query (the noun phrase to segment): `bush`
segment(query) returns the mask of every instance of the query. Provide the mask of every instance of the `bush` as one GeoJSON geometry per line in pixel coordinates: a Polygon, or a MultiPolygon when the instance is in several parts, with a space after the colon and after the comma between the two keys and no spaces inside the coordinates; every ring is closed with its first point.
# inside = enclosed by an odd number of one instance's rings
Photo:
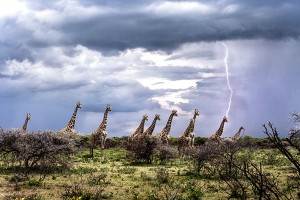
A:
{"type": "Polygon", "coordinates": [[[178,156],[178,154],[177,150],[170,146],[162,145],[158,145],[157,148],[158,158],[161,163],[162,164],[166,164],[164,163],[170,159],[179,157],[178,156]]]}
{"type": "Polygon", "coordinates": [[[173,146],[177,145],[177,140],[179,139],[172,137],[171,136],[169,143],[169,145],[173,145],[173,146]]]}
{"type": "Polygon", "coordinates": [[[37,193],[33,193],[35,194],[32,194],[25,196],[18,195],[16,194],[4,196],[3,200],[4,199],[5,200],[42,200],[45,198],[41,197],[43,196],[37,193]]]}
{"type": "Polygon", "coordinates": [[[218,159],[220,156],[222,151],[222,147],[216,144],[210,143],[196,147],[187,149],[184,153],[190,157],[194,160],[194,173],[199,174],[204,167],[209,166],[209,163],[213,162],[213,161],[218,159]]]}
{"type": "Polygon", "coordinates": [[[147,136],[145,137],[140,137],[136,139],[132,142],[127,144],[127,147],[126,147],[129,152],[129,153],[127,156],[128,159],[132,162],[146,162],[150,164],[152,163],[152,159],[154,152],[154,150],[157,144],[155,138],[151,136],[147,136]]]}
{"type": "Polygon", "coordinates": [[[157,180],[159,184],[167,184],[169,181],[169,171],[165,168],[159,168],[155,170],[156,174],[156,180],[157,180]]]}
{"type": "Polygon", "coordinates": [[[98,200],[106,198],[108,198],[110,197],[104,194],[104,190],[105,186],[101,187],[97,187],[97,188],[93,190],[94,189],[89,190],[85,189],[81,186],[80,185],[75,183],[76,184],[68,185],[63,185],[63,192],[61,195],[62,199],[67,200],[73,199],[90,200],[98,200]]]}
{"type": "Polygon", "coordinates": [[[37,168],[45,170],[50,170],[58,166],[70,167],[72,163],[71,156],[81,150],[80,143],[81,139],[78,135],[70,133],[58,133],[51,131],[41,131],[29,133],[25,133],[21,130],[13,130],[5,131],[2,129],[0,129],[0,153],[2,154],[1,158],[6,160],[1,160],[12,166],[17,163],[22,165],[20,166],[26,169],[30,169],[37,168]]]}
{"type": "Polygon", "coordinates": [[[191,200],[198,200],[202,199],[203,195],[204,197],[204,192],[202,191],[200,187],[197,183],[197,182],[193,180],[189,180],[191,181],[188,181],[184,189],[186,191],[188,199],[191,200]]]}
{"type": "Polygon", "coordinates": [[[207,140],[207,138],[203,137],[196,137],[195,140],[194,145],[199,146],[205,144],[205,143],[207,140]]]}
{"type": "Polygon", "coordinates": [[[107,148],[120,147],[122,146],[125,141],[127,141],[127,138],[123,137],[119,138],[120,137],[114,137],[110,138],[107,138],[106,143],[107,148]]]}
{"type": "Polygon", "coordinates": [[[91,185],[99,185],[108,184],[108,182],[106,180],[107,174],[105,173],[101,173],[99,174],[94,174],[90,175],[90,177],[88,179],[88,184],[91,185]]]}
{"type": "Polygon", "coordinates": [[[123,167],[125,168],[120,168],[118,171],[118,173],[127,174],[133,174],[138,170],[136,168],[132,167],[123,167]]]}
{"type": "Polygon", "coordinates": [[[30,181],[29,179],[28,185],[31,186],[40,187],[42,184],[43,183],[39,180],[35,179],[31,179],[30,181]]]}

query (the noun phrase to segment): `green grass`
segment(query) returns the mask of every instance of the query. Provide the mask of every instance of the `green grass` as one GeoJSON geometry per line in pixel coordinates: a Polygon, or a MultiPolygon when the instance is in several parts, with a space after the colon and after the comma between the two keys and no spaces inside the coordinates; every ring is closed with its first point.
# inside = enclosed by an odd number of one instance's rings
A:
{"type": "MultiPolygon", "coordinates": [[[[0,166],[0,196],[8,194],[23,197],[36,195],[37,199],[60,199],[65,190],[66,185],[70,186],[79,185],[81,190],[88,194],[100,189],[98,187],[103,187],[102,198],[117,199],[165,199],[165,193],[178,199],[192,199],[198,196],[204,199],[227,199],[228,194],[224,191],[225,183],[216,178],[218,176],[205,177],[197,176],[191,173],[192,169],[193,163],[190,159],[186,158],[173,159],[168,161],[163,165],[156,161],[152,164],[131,165],[126,159],[126,151],[121,148],[113,148],[105,150],[105,161],[101,161],[101,153],[99,149],[95,149],[95,159],[86,158],[89,153],[88,149],[75,156],[74,166],[69,170],[55,171],[46,177],[44,181],[38,182],[40,174],[32,172],[30,175],[30,180],[21,181],[17,184],[8,180],[14,175],[12,168],[6,168],[4,164],[0,166]]],[[[288,175],[291,175],[290,164],[277,150],[271,149],[257,149],[250,152],[246,149],[240,151],[238,155],[241,159],[250,159],[256,163],[262,163],[263,169],[275,176],[279,180],[279,184],[284,188],[288,175]]]]}

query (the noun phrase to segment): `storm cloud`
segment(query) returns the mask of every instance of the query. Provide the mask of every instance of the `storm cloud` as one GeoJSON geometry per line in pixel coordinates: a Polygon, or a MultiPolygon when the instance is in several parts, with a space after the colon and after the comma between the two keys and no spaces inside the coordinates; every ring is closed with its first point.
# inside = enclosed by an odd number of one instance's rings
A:
{"type": "Polygon", "coordinates": [[[99,125],[106,104],[112,104],[113,112],[109,118],[108,132],[113,136],[129,135],[137,127],[142,115],[148,114],[150,120],[156,113],[161,114],[162,120],[158,123],[156,132],[163,127],[172,109],[178,109],[179,117],[174,120],[172,136],[178,136],[188,123],[194,109],[199,107],[200,117],[196,124],[196,135],[207,136],[216,130],[227,109],[229,95],[224,66],[225,50],[219,41],[225,41],[229,50],[229,65],[230,79],[234,93],[228,124],[223,135],[230,136],[243,124],[249,135],[262,137],[261,124],[272,120],[282,133],[286,134],[290,125],[289,116],[291,112],[300,110],[297,104],[300,94],[297,85],[299,70],[300,1],[222,1],[165,1],[153,0],[139,1],[135,0],[123,1],[118,0],[102,1],[40,1],[12,0],[4,5],[0,13],[0,106],[4,114],[0,116],[0,127],[20,127],[27,112],[31,112],[32,120],[29,125],[32,130],[43,129],[58,129],[63,127],[71,115],[76,102],[82,101],[83,107],[78,114],[77,129],[84,134],[88,134],[99,125]]]}

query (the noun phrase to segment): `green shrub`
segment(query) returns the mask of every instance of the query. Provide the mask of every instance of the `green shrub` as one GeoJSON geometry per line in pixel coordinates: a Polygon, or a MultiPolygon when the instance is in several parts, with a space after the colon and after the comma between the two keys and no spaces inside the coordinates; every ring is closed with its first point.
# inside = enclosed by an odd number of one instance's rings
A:
{"type": "Polygon", "coordinates": [[[125,168],[121,168],[117,170],[119,173],[126,174],[133,174],[138,170],[136,168],[132,167],[123,167],[125,168]]]}
{"type": "Polygon", "coordinates": [[[17,183],[15,182],[20,182],[28,180],[28,177],[24,174],[14,174],[10,177],[9,182],[17,183]]]}
{"type": "Polygon", "coordinates": [[[99,173],[101,174],[95,174],[91,175],[88,179],[88,184],[91,185],[98,185],[107,184],[106,180],[107,174],[103,173],[99,173]]]}
{"type": "Polygon", "coordinates": [[[142,178],[140,179],[146,182],[152,181],[153,180],[152,177],[148,176],[145,172],[141,172],[140,177],[142,178]]]}
{"type": "Polygon", "coordinates": [[[171,137],[169,143],[171,145],[177,145],[177,138],[171,137]]]}
{"type": "Polygon", "coordinates": [[[79,174],[86,174],[90,173],[97,172],[97,169],[92,167],[78,167],[78,168],[71,170],[74,172],[72,173],[79,174]]]}
{"type": "Polygon", "coordinates": [[[157,180],[159,184],[165,184],[169,182],[169,173],[167,169],[165,168],[158,168],[155,170],[156,174],[156,180],[157,180]]]}
{"type": "Polygon", "coordinates": [[[185,190],[183,191],[186,191],[188,199],[191,200],[198,200],[202,199],[202,198],[204,195],[203,191],[201,189],[198,185],[196,181],[192,180],[190,181],[188,181],[186,185],[183,189],[185,190]]]}
{"type": "Polygon", "coordinates": [[[43,183],[39,180],[35,179],[30,179],[28,183],[29,187],[30,186],[40,187],[42,184],[43,183]]]}
{"type": "Polygon", "coordinates": [[[194,145],[198,145],[196,146],[203,145],[207,140],[207,138],[205,137],[196,137],[195,140],[194,145]]]}
{"type": "Polygon", "coordinates": [[[16,194],[4,196],[3,199],[6,200],[42,200],[45,198],[41,197],[43,196],[37,193],[33,193],[35,194],[32,194],[25,196],[20,195],[16,194]]]}
{"type": "Polygon", "coordinates": [[[61,198],[65,200],[75,199],[86,200],[95,200],[106,199],[110,198],[111,195],[104,194],[104,187],[98,187],[95,189],[88,190],[83,188],[83,187],[76,183],[75,184],[69,185],[63,185],[63,191],[61,195],[61,198]]]}

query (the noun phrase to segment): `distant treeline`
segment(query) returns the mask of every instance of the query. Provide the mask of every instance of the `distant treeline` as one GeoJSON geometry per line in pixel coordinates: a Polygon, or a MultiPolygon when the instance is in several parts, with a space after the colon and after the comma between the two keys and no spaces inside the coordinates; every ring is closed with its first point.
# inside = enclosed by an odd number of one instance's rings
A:
{"type": "MultiPolygon", "coordinates": [[[[239,140],[243,140],[253,147],[266,148],[275,148],[275,146],[270,142],[268,138],[256,138],[249,136],[245,136],[239,140]]],[[[107,138],[105,145],[106,145],[106,148],[121,147],[125,147],[127,143],[128,139],[129,136],[123,136],[121,137],[115,137],[107,138]]],[[[199,146],[204,144],[207,141],[207,137],[196,137],[195,140],[195,146],[199,146]]],[[[89,141],[90,135],[81,135],[83,144],[85,147],[89,147],[89,141]]],[[[177,146],[177,138],[172,137],[169,143],[171,145],[177,146]]],[[[285,141],[285,139],[281,139],[284,141],[285,141]]],[[[285,144],[288,145],[288,143],[285,144]]]]}

